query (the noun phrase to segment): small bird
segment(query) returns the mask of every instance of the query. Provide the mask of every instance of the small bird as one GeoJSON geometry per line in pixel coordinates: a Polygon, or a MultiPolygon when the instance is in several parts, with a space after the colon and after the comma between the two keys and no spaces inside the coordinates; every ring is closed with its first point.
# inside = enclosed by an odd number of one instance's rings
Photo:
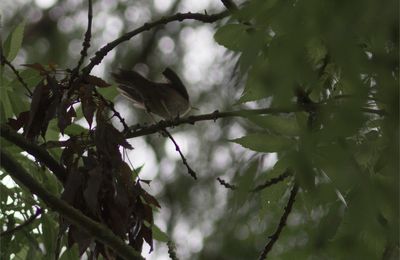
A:
{"type": "Polygon", "coordinates": [[[190,108],[191,108],[188,93],[184,85],[176,73],[169,68],[166,68],[162,74],[168,79],[168,83],[153,82],[144,77],[136,71],[120,69],[117,73],[111,73],[118,85],[118,89],[121,93],[124,96],[133,102],[136,107],[144,109],[148,112],[155,114],[166,119],[173,119],[171,118],[182,116],[189,112],[190,108]]]}

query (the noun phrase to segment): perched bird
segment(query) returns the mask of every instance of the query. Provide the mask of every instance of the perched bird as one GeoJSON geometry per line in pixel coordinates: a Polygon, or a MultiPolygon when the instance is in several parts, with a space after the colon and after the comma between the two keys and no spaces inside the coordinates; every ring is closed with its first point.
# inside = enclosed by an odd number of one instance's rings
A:
{"type": "Polygon", "coordinates": [[[180,79],[171,69],[166,68],[162,74],[168,79],[169,83],[164,83],[154,82],[149,80],[133,70],[125,70],[121,69],[116,73],[111,73],[118,85],[118,90],[127,98],[133,102],[135,106],[157,115],[166,119],[172,119],[173,117],[177,117],[185,115],[191,109],[188,92],[180,79]]]}

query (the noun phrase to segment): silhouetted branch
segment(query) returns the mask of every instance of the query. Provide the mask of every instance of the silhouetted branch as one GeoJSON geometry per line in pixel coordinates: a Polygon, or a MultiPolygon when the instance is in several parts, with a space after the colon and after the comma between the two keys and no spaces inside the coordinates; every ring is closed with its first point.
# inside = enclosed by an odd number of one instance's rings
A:
{"type": "Polygon", "coordinates": [[[0,149],[2,167],[9,173],[12,178],[29,189],[31,193],[36,195],[48,206],[59,213],[73,224],[80,228],[113,250],[117,254],[126,259],[143,259],[140,254],[131,247],[125,244],[122,240],[101,224],[87,217],[79,211],[62,200],[53,195],[38,182],[19,164],[7,153],[2,149],[0,149]]]}
{"type": "Polygon", "coordinates": [[[282,181],[286,178],[291,175],[290,171],[288,170],[285,171],[285,172],[278,176],[269,180],[268,180],[264,183],[255,187],[255,188],[250,191],[252,192],[258,192],[266,188],[278,183],[282,181]]]}
{"type": "Polygon", "coordinates": [[[236,185],[233,185],[218,177],[217,178],[218,182],[223,186],[228,189],[235,190],[237,188],[236,185]]]}
{"type": "Polygon", "coordinates": [[[271,250],[274,244],[278,239],[283,229],[286,224],[287,219],[291,211],[298,191],[298,187],[297,183],[295,183],[291,191],[290,196],[284,210],[284,212],[280,219],[278,226],[275,232],[269,237],[270,239],[269,241],[264,248],[258,260],[262,260],[266,259],[267,255],[271,250]]]}
{"type": "Polygon", "coordinates": [[[43,211],[39,208],[37,208],[35,214],[30,217],[23,223],[15,227],[8,230],[4,231],[0,233],[0,237],[4,236],[11,235],[27,226],[33,222],[42,212],[43,211]]]}
{"type": "Polygon", "coordinates": [[[29,95],[31,98],[33,94],[32,92],[29,88],[27,84],[20,75],[17,69],[8,61],[4,55],[1,55],[1,60],[0,64],[6,64],[13,72],[16,76],[18,80],[23,86],[29,94],[29,95]]]}
{"type": "Polygon", "coordinates": [[[12,129],[8,126],[4,124],[0,124],[0,136],[6,139],[16,145],[36,158],[40,162],[47,166],[49,170],[51,170],[58,179],[63,183],[65,182],[67,174],[65,168],[60,165],[45,149],[30,141],[25,138],[21,135],[17,133],[12,129]]]}
{"type": "Polygon", "coordinates": [[[126,123],[124,119],[120,114],[115,108],[115,106],[113,102],[106,99],[105,99],[95,88],[94,93],[113,113],[113,115],[117,117],[122,125],[123,125],[124,129],[125,132],[129,131],[129,128],[126,123]]]}
{"type": "Polygon", "coordinates": [[[172,136],[167,130],[163,129],[162,132],[163,134],[167,135],[170,140],[174,143],[176,151],[180,154],[183,164],[185,165],[188,171],[189,175],[191,175],[196,181],[197,179],[197,177],[195,172],[189,165],[185,157],[182,153],[179,146],[172,136]]]}
{"type": "Polygon", "coordinates": [[[175,21],[191,20],[195,20],[200,21],[206,23],[212,23],[225,17],[229,15],[229,11],[225,11],[220,13],[212,15],[203,14],[199,13],[178,13],[174,15],[168,17],[164,17],[154,22],[146,23],[142,26],[132,31],[125,34],[113,41],[107,44],[98,51],[96,52],[95,57],[91,58],[91,62],[84,68],[81,77],[82,79],[90,73],[94,66],[98,65],[108,53],[120,44],[143,32],[151,29],[155,27],[169,23],[175,21]]]}
{"type": "Polygon", "coordinates": [[[82,65],[84,60],[87,55],[87,50],[89,49],[90,45],[91,35],[92,21],[93,17],[92,4],[92,0],[88,0],[88,22],[87,29],[85,35],[84,40],[82,44],[82,49],[80,53],[81,55],[80,59],[78,62],[77,66],[72,70],[72,74],[69,83],[69,85],[71,85],[73,81],[79,73],[79,70],[82,65]]]}
{"type": "Polygon", "coordinates": [[[147,127],[141,127],[135,126],[133,130],[127,134],[127,138],[131,138],[156,133],[167,127],[171,127],[176,126],[183,124],[193,124],[199,121],[214,120],[214,121],[220,118],[233,117],[245,117],[253,115],[269,114],[273,114],[290,113],[301,111],[301,109],[296,106],[285,108],[268,108],[248,110],[241,110],[225,112],[214,111],[212,113],[194,116],[190,116],[185,118],[177,118],[172,120],[164,121],[160,121],[159,123],[151,125],[147,127]]]}

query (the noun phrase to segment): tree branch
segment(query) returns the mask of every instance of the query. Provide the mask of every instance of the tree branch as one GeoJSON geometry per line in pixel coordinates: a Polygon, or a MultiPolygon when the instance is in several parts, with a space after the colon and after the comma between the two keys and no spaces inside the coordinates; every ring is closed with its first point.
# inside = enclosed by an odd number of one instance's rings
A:
{"type": "Polygon", "coordinates": [[[38,183],[34,178],[29,175],[23,167],[19,164],[8,154],[1,149],[0,150],[2,167],[14,178],[29,189],[32,193],[36,195],[51,208],[59,213],[72,223],[100,241],[113,250],[117,254],[126,259],[143,259],[140,254],[131,247],[127,245],[118,237],[112,233],[109,229],[87,217],[79,211],[66,203],[49,192],[38,183]]]}
{"type": "Polygon", "coordinates": [[[32,142],[27,140],[21,135],[17,133],[12,129],[8,126],[4,124],[0,124],[0,136],[13,143],[36,158],[39,161],[48,167],[61,182],[64,183],[66,179],[67,173],[64,167],[63,167],[43,148],[32,142]]]}
{"type": "Polygon", "coordinates": [[[191,20],[195,20],[200,21],[206,23],[212,23],[225,17],[229,15],[229,11],[225,11],[217,14],[209,15],[198,13],[178,13],[174,15],[168,17],[164,17],[154,22],[146,23],[142,26],[132,31],[125,34],[113,41],[109,43],[96,52],[95,57],[91,58],[91,62],[82,70],[83,72],[81,78],[83,78],[89,75],[94,66],[98,65],[107,54],[116,47],[120,44],[143,32],[151,29],[155,27],[169,23],[175,21],[191,20]]]}
{"type": "Polygon", "coordinates": [[[268,108],[248,110],[241,110],[225,112],[214,111],[212,113],[195,116],[191,116],[184,118],[177,118],[172,120],[166,121],[160,121],[159,123],[151,125],[147,127],[140,127],[135,126],[132,131],[127,134],[127,138],[132,138],[145,135],[156,133],[167,127],[171,127],[176,126],[183,124],[193,124],[199,121],[214,120],[214,121],[220,118],[233,117],[245,117],[253,115],[269,114],[273,114],[290,113],[301,111],[300,107],[295,106],[287,108],[268,108]]]}
{"type": "Polygon", "coordinates": [[[90,46],[91,34],[92,21],[93,17],[92,4],[92,0],[88,0],[88,22],[87,29],[85,35],[84,40],[82,44],[81,56],[76,67],[72,70],[72,74],[70,79],[69,81],[69,85],[70,87],[73,81],[79,73],[79,70],[82,65],[84,60],[87,55],[87,50],[88,50],[90,46]]]}
{"type": "Polygon", "coordinates": [[[282,181],[286,178],[291,175],[290,171],[288,170],[285,171],[285,172],[278,176],[269,180],[268,180],[264,183],[255,187],[255,188],[250,191],[252,192],[258,192],[266,188],[278,183],[282,181]]]}
{"type": "Polygon", "coordinates": [[[168,138],[172,141],[175,146],[176,152],[177,150],[180,155],[183,163],[185,165],[188,171],[188,174],[196,180],[197,180],[197,177],[195,172],[190,166],[187,161],[185,157],[182,153],[179,146],[175,140],[172,136],[167,130],[163,129],[162,132],[162,133],[166,134],[168,138]]]}
{"type": "Polygon", "coordinates": [[[280,219],[278,226],[275,232],[270,236],[270,240],[266,245],[263,250],[258,260],[262,260],[266,259],[267,255],[271,250],[274,244],[278,239],[283,229],[286,224],[287,219],[291,211],[298,191],[298,187],[297,183],[295,183],[291,191],[289,199],[286,206],[283,214],[280,219]]]}
{"type": "Polygon", "coordinates": [[[4,236],[11,235],[19,230],[23,229],[26,225],[27,226],[33,222],[42,212],[43,211],[39,208],[37,208],[35,214],[30,217],[23,223],[15,227],[0,233],[0,237],[4,236]]]}
{"type": "Polygon", "coordinates": [[[20,75],[17,69],[8,61],[4,55],[1,55],[0,57],[1,61],[0,63],[2,64],[6,64],[13,72],[16,76],[18,80],[23,86],[27,92],[28,92],[30,97],[34,96],[33,95],[32,91],[29,88],[27,84],[20,75]]]}

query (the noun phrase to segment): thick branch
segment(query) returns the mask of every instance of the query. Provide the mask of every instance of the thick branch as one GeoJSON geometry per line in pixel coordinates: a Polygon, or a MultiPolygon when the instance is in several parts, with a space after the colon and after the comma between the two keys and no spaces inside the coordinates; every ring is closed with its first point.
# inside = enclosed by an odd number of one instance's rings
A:
{"type": "Polygon", "coordinates": [[[30,141],[29,141],[9,127],[4,124],[0,124],[0,136],[13,143],[36,158],[39,161],[48,167],[63,184],[66,179],[66,175],[67,176],[65,168],[60,165],[45,149],[30,141]]]}
{"type": "Polygon", "coordinates": [[[178,13],[172,16],[162,18],[154,22],[144,24],[144,25],[132,31],[125,34],[113,41],[109,43],[96,52],[95,56],[91,60],[91,61],[83,70],[82,79],[90,73],[94,66],[98,65],[108,53],[120,44],[143,32],[151,29],[155,27],[169,23],[175,21],[191,20],[195,20],[200,21],[206,23],[212,23],[229,15],[229,11],[225,11],[220,13],[212,15],[208,15],[199,13],[178,13]]]}
{"type": "Polygon", "coordinates": [[[0,148],[1,156],[1,163],[3,168],[14,178],[20,183],[27,187],[32,193],[36,195],[47,205],[54,210],[58,212],[72,223],[100,241],[113,250],[117,254],[126,259],[143,259],[139,253],[129,246],[124,243],[120,238],[116,236],[108,229],[99,223],[92,220],[84,215],[79,211],[66,203],[49,192],[38,183],[34,178],[29,175],[23,167],[19,164],[8,154],[1,149],[0,148]]]}
{"type": "Polygon", "coordinates": [[[278,239],[283,229],[286,224],[287,219],[291,211],[299,188],[297,184],[295,183],[291,191],[289,199],[286,206],[283,214],[280,219],[278,226],[275,232],[269,237],[270,239],[269,241],[264,248],[258,260],[262,260],[266,259],[267,255],[271,250],[274,244],[278,239]]]}

